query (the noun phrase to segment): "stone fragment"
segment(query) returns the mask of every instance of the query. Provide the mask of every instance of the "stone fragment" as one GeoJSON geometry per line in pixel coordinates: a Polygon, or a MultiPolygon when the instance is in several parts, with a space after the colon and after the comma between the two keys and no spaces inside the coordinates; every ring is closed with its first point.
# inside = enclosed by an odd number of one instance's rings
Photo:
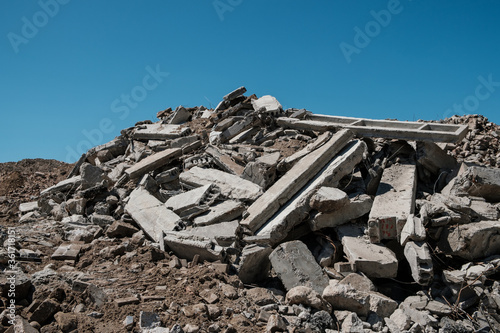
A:
{"type": "Polygon", "coordinates": [[[402,331],[407,330],[410,328],[411,324],[411,317],[406,314],[402,309],[397,309],[391,314],[390,318],[395,325],[398,330],[402,331]]]}
{"type": "Polygon", "coordinates": [[[78,318],[76,314],[74,313],[70,313],[58,312],[54,315],[54,319],[56,320],[58,328],[64,333],[73,331],[77,329],[78,327],[78,318]]]}
{"type": "Polygon", "coordinates": [[[114,223],[116,221],[115,220],[112,216],[106,215],[96,214],[92,214],[91,217],[91,223],[102,227],[106,227],[114,223]]]}
{"type": "Polygon", "coordinates": [[[213,304],[219,301],[219,297],[213,292],[209,289],[205,289],[205,290],[200,291],[199,295],[203,300],[209,304],[213,304]]]}
{"type": "Polygon", "coordinates": [[[21,203],[19,206],[19,211],[21,214],[25,214],[32,211],[37,210],[39,209],[38,205],[38,201],[35,201],[31,202],[21,203]]]}
{"type": "Polygon", "coordinates": [[[116,221],[110,225],[106,231],[106,235],[109,237],[123,238],[124,237],[132,237],[134,233],[138,232],[138,229],[131,225],[122,221],[116,221]]]}
{"type": "Polygon", "coordinates": [[[252,299],[252,301],[256,304],[260,306],[263,306],[276,303],[276,298],[273,294],[269,289],[258,287],[257,287],[246,290],[246,294],[247,298],[252,299]]]}
{"type": "Polygon", "coordinates": [[[82,180],[81,186],[83,190],[93,187],[100,183],[106,178],[105,173],[101,168],[85,162],[80,167],[80,173],[82,180]]]}
{"type": "Polygon", "coordinates": [[[489,168],[474,166],[466,169],[451,181],[441,192],[445,194],[461,196],[472,196],[483,197],[486,201],[494,203],[500,202],[500,169],[494,168],[489,168]]]}
{"type": "Polygon", "coordinates": [[[417,164],[425,168],[435,175],[439,175],[441,169],[451,170],[457,168],[457,162],[455,158],[449,155],[435,143],[427,141],[417,141],[417,164]]]}
{"type": "Polygon", "coordinates": [[[197,187],[209,184],[216,184],[224,195],[230,198],[240,200],[247,200],[251,201],[257,199],[262,193],[260,186],[236,176],[216,169],[194,167],[180,174],[180,178],[181,182],[191,186],[197,187]]]}
{"type": "Polygon", "coordinates": [[[52,316],[60,310],[60,307],[56,300],[50,299],[45,299],[33,312],[29,317],[30,322],[35,321],[41,324],[42,325],[51,319],[52,316]]]}
{"type": "Polygon", "coordinates": [[[369,217],[368,228],[371,243],[378,243],[384,239],[398,239],[409,215],[414,213],[416,190],[416,168],[414,164],[395,164],[384,170],[369,217]]]}
{"type": "Polygon", "coordinates": [[[134,296],[130,296],[132,297],[128,297],[116,299],[114,301],[119,307],[122,306],[132,304],[139,304],[140,300],[136,297],[134,296]]]}
{"type": "Polygon", "coordinates": [[[160,316],[156,313],[154,312],[140,311],[139,318],[139,328],[143,330],[147,330],[156,328],[161,326],[161,320],[160,316]]]}
{"type": "Polygon", "coordinates": [[[68,179],[66,179],[53,186],[50,187],[40,192],[41,197],[42,196],[48,194],[59,192],[66,192],[72,190],[76,190],[78,187],[82,182],[82,177],[79,175],[68,179]]]}
{"type": "Polygon", "coordinates": [[[349,203],[349,198],[347,194],[343,191],[339,189],[331,187],[327,187],[323,186],[325,187],[320,187],[312,197],[310,201],[310,207],[324,213],[332,212],[340,209],[344,206],[349,203]]]}
{"type": "Polygon", "coordinates": [[[180,173],[178,168],[174,166],[174,168],[169,169],[160,173],[155,176],[155,180],[156,180],[158,184],[162,184],[174,181],[174,180],[178,179],[180,173]]]}
{"type": "Polygon", "coordinates": [[[364,237],[364,228],[350,225],[343,225],[337,228],[337,232],[344,248],[344,252],[350,262],[355,264],[357,270],[365,274],[369,277],[380,278],[386,278],[397,277],[398,261],[394,253],[382,244],[374,244],[364,237]]]}
{"type": "Polygon", "coordinates": [[[182,232],[193,236],[207,238],[215,240],[218,245],[225,247],[230,246],[236,241],[240,228],[238,221],[234,220],[229,222],[218,222],[217,224],[213,224],[205,226],[199,226],[184,231],[182,232]]]}
{"type": "Polygon", "coordinates": [[[82,244],[74,243],[70,243],[72,244],[65,243],[67,244],[61,244],[52,255],[51,258],[55,260],[77,260],[82,246],[82,244]]]}
{"type": "Polygon", "coordinates": [[[331,304],[334,310],[346,310],[354,312],[362,316],[366,316],[370,310],[370,304],[369,293],[357,290],[349,284],[342,284],[335,280],[330,280],[329,285],[323,290],[322,297],[331,304]]]}
{"type": "Polygon", "coordinates": [[[276,166],[279,159],[281,155],[279,151],[274,153],[266,154],[256,159],[255,161],[247,163],[241,175],[243,179],[249,180],[265,189],[266,189],[274,183],[276,176],[276,166]]]}
{"type": "Polygon", "coordinates": [[[300,304],[320,310],[324,310],[330,313],[332,310],[331,306],[328,302],[324,300],[322,296],[311,288],[304,286],[298,286],[289,290],[286,295],[286,301],[291,305],[296,304],[300,304]]]}
{"type": "MultiPolygon", "coordinates": [[[[17,315],[13,318],[8,318],[13,319],[14,325],[10,326],[9,328],[5,330],[5,333],[39,333],[39,330],[32,326],[27,320],[22,317],[18,315],[17,315]]],[[[0,323],[0,328],[4,329],[2,325],[0,323]]]]}
{"type": "Polygon", "coordinates": [[[252,104],[254,108],[255,111],[258,111],[268,113],[275,115],[277,115],[283,111],[281,104],[278,101],[275,97],[268,95],[264,95],[266,96],[263,96],[258,99],[252,100],[252,104]]]}
{"type": "Polygon", "coordinates": [[[125,207],[125,210],[144,231],[152,239],[157,242],[162,241],[162,232],[171,231],[177,229],[181,221],[179,216],[172,211],[166,208],[164,204],[142,187],[138,187],[130,194],[128,202],[125,207]]]}
{"type": "Polygon", "coordinates": [[[182,106],[178,106],[172,114],[168,122],[170,124],[181,124],[185,122],[191,117],[191,113],[188,111],[182,106]]]}
{"type": "Polygon", "coordinates": [[[362,194],[354,197],[346,204],[334,211],[327,213],[320,213],[314,216],[312,219],[308,220],[309,225],[314,232],[323,228],[335,227],[347,223],[364,215],[370,212],[374,200],[368,195],[362,194]]]}
{"type": "MultiPolygon", "coordinates": [[[[12,294],[9,296],[13,289],[15,289],[15,294],[13,298],[20,300],[25,299],[28,297],[30,290],[32,286],[32,282],[29,276],[20,270],[14,270],[10,269],[10,271],[3,271],[0,277],[0,295],[6,298],[12,298],[12,294]]],[[[10,268],[9,265],[5,267],[10,268]]],[[[10,261],[10,257],[8,257],[10,261]]]]}
{"type": "Polygon", "coordinates": [[[433,276],[433,267],[432,258],[430,252],[426,243],[422,242],[416,242],[410,241],[405,244],[404,250],[404,254],[407,260],[410,265],[411,273],[414,281],[421,285],[428,285],[432,282],[433,276]]]}
{"type": "Polygon", "coordinates": [[[160,140],[173,139],[189,134],[190,128],[181,125],[171,124],[163,124],[159,121],[158,123],[141,125],[138,127],[136,127],[132,135],[134,139],[139,140],[160,140]]]}
{"type": "Polygon", "coordinates": [[[155,154],[149,156],[140,161],[131,167],[125,170],[125,172],[131,179],[138,178],[149,172],[166,165],[181,155],[182,151],[180,148],[171,148],[155,154]]]}
{"type": "Polygon", "coordinates": [[[369,292],[372,291],[376,291],[376,288],[372,281],[368,278],[360,274],[356,273],[352,273],[350,274],[349,274],[343,279],[338,282],[341,284],[347,284],[351,286],[353,288],[359,291],[369,292]]]}
{"type": "Polygon", "coordinates": [[[212,184],[208,184],[198,188],[176,195],[171,197],[165,202],[165,206],[169,209],[173,210],[176,214],[180,214],[184,211],[199,205],[209,193],[213,186],[212,184]]]}
{"type": "Polygon", "coordinates": [[[280,315],[276,314],[270,316],[266,326],[266,333],[270,333],[281,332],[286,331],[287,327],[287,326],[284,320],[280,315]]]}
{"type": "Polygon", "coordinates": [[[236,98],[241,96],[247,91],[245,87],[243,86],[242,86],[238,88],[224,96],[223,99],[224,100],[230,101],[235,99],[236,98]]]}
{"type": "Polygon", "coordinates": [[[66,209],[70,215],[82,215],[84,214],[87,201],[87,199],[83,198],[70,198],[66,203],[66,209]]]}
{"type": "Polygon", "coordinates": [[[341,332],[364,332],[363,322],[361,320],[355,312],[352,312],[347,315],[347,317],[343,320],[341,328],[341,332]]]}
{"type": "Polygon", "coordinates": [[[291,241],[278,245],[270,255],[269,258],[274,269],[280,279],[287,290],[300,285],[310,287],[318,293],[322,293],[323,289],[328,285],[328,278],[317,263],[306,245],[300,241],[291,241]]]}
{"type": "Polygon", "coordinates": [[[417,217],[412,214],[411,213],[408,217],[406,222],[401,232],[400,244],[403,246],[410,240],[418,242],[420,241],[424,241],[426,237],[426,233],[425,228],[421,219],[417,217]]]}
{"type": "Polygon", "coordinates": [[[273,249],[267,245],[249,244],[244,247],[240,256],[240,262],[238,266],[238,275],[241,281],[248,284],[261,280],[267,277],[270,266],[269,256],[273,249]]]}
{"type": "Polygon", "coordinates": [[[310,321],[311,326],[316,330],[320,332],[327,332],[331,329],[335,327],[335,322],[331,315],[326,311],[322,310],[317,312],[316,312],[311,316],[310,321]]]}
{"type": "Polygon", "coordinates": [[[205,214],[198,216],[194,218],[193,223],[197,226],[206,226],[218,223],[225,221],[229,221],[238,218],[244,212],[245,206],[241,203],[237,201],[230,200],[226,200],[214,206],[211,206],[209,211],[205,214]]]}
{"type": "Polygon", "coordinates": [[[219,260],[223,261],[225,258],[225,253],[224,249],[209,238],[199,237],[179,232],[178,233],[166,232],[164,239],[165,245],[179,257],[185,259],[192,260],[195,255],[199,255],[199,260],[215,261],[219,260]]]}

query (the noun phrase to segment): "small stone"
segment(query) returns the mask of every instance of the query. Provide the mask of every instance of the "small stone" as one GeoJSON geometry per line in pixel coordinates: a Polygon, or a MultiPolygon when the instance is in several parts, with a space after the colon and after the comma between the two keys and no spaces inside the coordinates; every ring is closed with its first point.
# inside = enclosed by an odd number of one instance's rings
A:
{"type": "Polygon", "coordinates": [[[286,331],[287,326],[283,318],[279,315],[275,314],[270,316],[266,326],[266,333],[273,333],[279,331],[286,331]]]}

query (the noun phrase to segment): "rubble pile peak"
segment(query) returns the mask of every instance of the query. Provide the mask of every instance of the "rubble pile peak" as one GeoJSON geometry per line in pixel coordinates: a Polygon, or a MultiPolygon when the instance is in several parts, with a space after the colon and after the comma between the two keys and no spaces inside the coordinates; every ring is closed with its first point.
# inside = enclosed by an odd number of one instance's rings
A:
{"type": "MultiPolygon", "coordinates": [[[[90,149],[75,165],[68,178],[42,191],[36,201],[21,204],[18,233],[26,232],[23,242],[34,239],[46,250],[31,253],[20,244],[15,249],[20,266],[17,285],[25,284],[26,292],[15,297],[24,308],[17,323],[31,322],[34,328],[56,327],[64,332],[102,329],[109,310],[124,316],[117,330],[141,331],[210,332],[260,331],[315,332],[354,331],[468,332],[500,329],[500,288],[497,279],[500,268],[500,154],[498,150],[499,127],[480,116],[453,117],[440,122],[407,122],[318,115],[304,109],[285,109],[274,96],[247,96],[243,86],[225,95],[215,109],[176,107],[157,112],[158,122],[141,121],[110,142],[90,149]],[[46,286],[58,285],[62,292],[47,298],[46,286]],[[33,268],[33,262],[52,263],[46,267],[33,268]],[[149,301],[163,304],[151,308],[149,301]],[[126,275],[112,277],[125,269],[126,275]]],[[[2,281],[4,295],[9,283],[2,281]]]]}

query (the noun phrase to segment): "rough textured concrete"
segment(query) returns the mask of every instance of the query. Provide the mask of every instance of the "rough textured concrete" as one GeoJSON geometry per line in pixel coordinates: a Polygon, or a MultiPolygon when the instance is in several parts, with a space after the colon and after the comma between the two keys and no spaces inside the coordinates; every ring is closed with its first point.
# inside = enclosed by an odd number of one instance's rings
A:
{"type": "Polygon", "coordinates": [[[369,195],[362,194],[351,199],[347,204],[332,212],[328,213],[322,213],[318,214],[308,221],[311,230],[316,231],[323,228],[334,227],[347,223],[364,215],[369,213],[373,204],[373,200],[369,195]]]}
{"type": "Polygon", "coordinates": [[[198,188],[176,195],[171,197],[165,202],[165,206],[169,209],[173,210],[176,214],[180,214],[183,211],[198,205],[200,205],[201,201],[207,196],[210,191],[212,184],[208,184],[198,188]]]}
{"type": "Polygon", "coordinates": [[[428,285],[432,282],[433,276],[433,267],[432,258],[428,247],[426,243],[409,241],[406,244],[404,248],[404,254],[407,260],[410,265],[411,273],[414,281],[421,285],[428,285]]]}
{"type": "Polygon", "coordinates": [[[380,244],[371,243],[364,235],[364,228],[353,225],[344,225],[337,228],[337,232],[342,243],[345,254],[350,262],[355,264],[358,271],[364,273],[369,277],[378,278],[386,278],[397,277],[398,261],[394,253],[386,247],[380,244]]]}
{"type": "Polygon", "coordinates": [[[182,232],[173,233],[171,232],[166,232],[164,238],[165,246],[175,253],[175,255],[181,258],[191,260],[193,259],[195,255],[199,255],[199,260],[215,261],[220,260],[224,260],[225,256],[224,248],[220,246],[210,239],[205,237],[198,237],[182,232]]]}
{"type": "Polygon", "coordinates": [[[264,108],[264,112],[275,114],[282,112],[282,106],[275,97],[269,95],[265,95],[256,100],[252,100],[252,104],[255,110],[259,111],[263,108],[264,108]]]}
{"type": "Polygon", "coordinates": [[[425,168],[434,174],[438,175],[441,169],[451,170],[457,168],[457,162],[455,158],[449,155],[442,149],[436,144],[432,142],[425,142],[419,141],[417,144],[417,164],[425,168]]]}
{"type": "Polygon", "coordinates": [[[457,226],[453,226],[445,228],[438,244],[440,249],[446,253],[458,256],[468,260],[473,260],[500,253],[500,223],[497,221],[483,221],[457,226]]]}
{"type": "Polygon", "coordinates": [[[155,241],[159,243],[162,239],[162,232],[175,230],[181,221],[178,215],[166,208],[164,204],[152,195],[146,190],[141,187],[137,187],[130,195],[129,200],[125,207],[125,210],[144,231],[147,235],[155,241]]]}
{"type": "Polygon", "coordinates": [[[443,194],[462,196],[476,196],[485,198],[489,202],[494,202],[492,203],[500,202],[500,169],[488,168],[474,166],[467,168],[463,167],[459,173],[442,191],[443,194]]]}
{"type": "Polygon", "coordinates": [[[188,185],[195,186],[197,187],[209,184],[214,184],[218,186],[223,194],[229,198],[241,200],[256,200],[262,193],[260,186],[236,176],[216,169],[194,167],[180,174],[180,181],[188,185]]]}
{"type": "Polygon", "coordinates": [[[240,228],[238,221],[234,220],[235,221],[224,222],[220,222],[216,224],[212,225],[204,226],[198,226],[195,228],[188,229],[183,231],[184,233],[199,237],[203,237],[213,239],[218,244],[223,247],[230,246],[236,241],[238,232],[239,232],[240,228]]]}
{"type": "Polygon", "coordinates": [[[252,283],[266,278],[267,277],[270,265],[269,256],[273,250],[270,246],[264,245],[251,244],[244,247],[241,254],[240,261],[238,268],[238,275],[240,279],[243,283],[252,283]]]}
{"type": "Polygon", "coordinates": [[[139,140],[157,140],[174,139],[189,133],[189,128],[180,125],[166,124],[159,122],[153,124],[143,125],[138,128],[136,128],[133,134],[134,139],[139,140]]]}
{"type": "Polygon", "coordinates": [[[287,236],[291,229],[297,225],[307,217],[310,210],[309,203],[312,196],[321,186],[337,186],[340,179],[351,172],[356,165],[361,161],[366,151],[366,144],[362,141],[357,140],[350,143],[319,172],[305,187],[272,218],[260,229],[254,234],[269,239],[272,245],[282,240],[287,236]]]}
{"type": "Polygon", "coordinates": [[[169,163],[174,159],[180,156],[182,152],[180,148],[171,148],[163,151],[149,156],[140,161],[133,166],[125,170],[126,174],[128,174],[130,178],[137,178],[143,175],[148,172],[152,171],[169,163]]]}
{"type": "Polygon", "coordinates": [[[238,217],[241,216],[245,208],[241,202],[231,200],[227,200],[214,206],[211,206],[209,211],[205,214],[198,216],[194,218],[193,223],[197,226],[205,226],[215,224],[224,221],[229,221],[238,217]]]}
{"type": "Polygon", "coordinates": [[[297,240],[283,243],[276,247],[269,257],[273,268],[287,290],[297,286],[307,286],[321,294],[324,288],[328,286],[328,278],[316,262],[313,256],[305,244],[297,240]]]}
{"type": "Polygon", "coordinates": [[[255,233],[268,219],[269,219],[304,186],[330,161],[332,156],[336,155],[352,138],[353,134],[348,131],[339,131],[326,143],[303,158],[291,169],[277,181],[257,200],[247,209],[248,216],[240,223],[255,233]]]}
{"type": "Polygon", "coordinates": [[[371,242],[378,243],[384,239],[398,239],[409,215],[414,213],[416,190],[416,166],[412,164],[395,164],[384,170],[369,217],[368,230],[371,242]]]}
{"type": "Polygon", "coordinates": [[[318,189],[312,197],[310,201],[310,207],[324,213],[332,212],[340,209],[344,206],[349,203],[349,198],[347,194],[343,191],[339,189],[332,187],[327,187],[325,186],[318,189]]]}
{"type": "Polygon", "coordinates": [[[406,222],[401,232],[400,243],[404,246],[409,240],[416,241],[424,241],[426,237],[426,233],[425,228],[421,219],[417,217],[412,214],[411,213],[408,217],[406,222]]]}
{"type": "Polygon", "coordinates": [[[57,192],[65,192],[71,190],[76,190],[81,183],[82,183],[82,179],[80,175],[79,175],[64,180],[55,185],[48,188],[40,192],[40,195],[43,196],[43,195],[57,192]]]}

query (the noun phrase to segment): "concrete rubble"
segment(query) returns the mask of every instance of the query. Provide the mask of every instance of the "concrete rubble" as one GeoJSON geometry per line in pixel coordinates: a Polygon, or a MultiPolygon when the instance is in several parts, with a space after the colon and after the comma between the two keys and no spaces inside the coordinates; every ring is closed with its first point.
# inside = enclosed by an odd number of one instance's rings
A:
{"type": "MultiPolygon", "coordinates": [[[[30,282],[22,297],[24,309],[16,327],[30,322],[29,332],[51,325],[63,331],[78,331],[82,324],[81,313],[87,313],[86,321],[100,319],[107,306],[140,309],[135,315],[130,311],[120,319],[120,330],[152,332],[235,332],[244,327],[260,327],[250,331],[327,332],[347,331],[382,332],[448,332],[452,328],[468,331],[500,327],[500,287],[497,280],[500,267],[500,156],[496,129],[479,116],[449,118],[448,123],[397,122],[315,115],[304,109],[285,109],[274,96],[245,96],[246,88],[241,87],[225,95],[215,109],[179,107],[158,112],[158,123],[146,120],[122,131],[120,136],[109,143],[90,149],[75,165],[67,179],[41,191],[39,196],[20,205],[18,225],[28,234],[22,237],[23,244],[9,247],[4,236],[0,264],[6,267],[10,252],[24,265],[52,260],[58,265],[50,264],[22,277],[30,282]],[[118,269],[136,259],[128,268],[130,274],[155,275],[140,292],[116,292],[114,285],[139,283],[142,278],[129,279],[125,276],[97,278],[106,265],[118,269]],[[65,281],[72,293],[80,293],[85,301],[69,306],[60,294],[25,296],[32,285],[35,290],[55,281],[65,281]],[[177,303],[164,299],[170,284],[182,283],[182,294],[194,300],[177,303]],[[195,281],[188,276],[195,270],[217,274],[195,281]],[[46,250],[34,251],[24,244],[33,241],[46,250]],[[157,301],[160,306],[143,308],[144,303],[157,301]],[[246,306],[228,306],[238,300],[246,306]],[[90,252],[101,260],[89,259],[90,252]]],[[[5,305],[9,283],[0,279],[5,305]]],[[[8,327],[5,313],[0,324],[0,333],[8,327]]]]}

